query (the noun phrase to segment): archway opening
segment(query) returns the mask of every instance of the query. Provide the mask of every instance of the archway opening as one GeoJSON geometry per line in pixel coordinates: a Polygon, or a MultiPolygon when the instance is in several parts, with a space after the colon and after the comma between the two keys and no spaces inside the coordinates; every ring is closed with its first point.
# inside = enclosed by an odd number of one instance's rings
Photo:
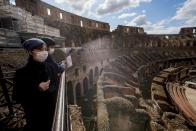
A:
{"type": "Polygon", "coordinates": [[[71,81],[70,80],[67,84],[67,88],[68,100],[68,104],[69,104],[73,105],[74,103],[74,97],[73,86],[71,81]]]}
{"type": "Polygon", "coordinates": [[[93,86],[93,81],[94,79],[93,74],[93,70],[91,68],[89,76],[89,85],[91,89],[93,86]]]}
{"type": "Polygon", "coordinates": [[[81,99],[82,94],[81,91],[81,86],[79,82],[76,86],[75,90],[76,94],[76,100],[77,102],[75,103],[79,104],[81,99]]]}
{"type": "Polygon", "coordinates": [[[89,86],[88,88],[88,79],[86,78],[84,78],[83,83],[84,94],[86,94],[88,90],[89,86]]]}
{"type": "Polygon", "coordinates": [[[103,68],[101,68],[100,71],[100,76],[102,74],[103,68]]]}
{"type": "Polygon", "coordinates": [[[99,71],[98,67],[95,67],[95,78],[96,82],[99,76],[99,71]]]}

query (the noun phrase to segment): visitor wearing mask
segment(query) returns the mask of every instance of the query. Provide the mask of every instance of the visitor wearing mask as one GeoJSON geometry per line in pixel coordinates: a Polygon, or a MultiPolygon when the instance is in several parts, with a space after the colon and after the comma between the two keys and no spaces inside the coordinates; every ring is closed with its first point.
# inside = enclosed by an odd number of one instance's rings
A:
{"type": "Polygon", "coordinates": [[[27,124],[25,128],[25,131],[50,131],[52,126],[53,119],[55,107],[57,90],[56,83],[55,72],[51,65],[46,62],[46,60],[48,56],[47,46],[46,46],[45,42],[40,39],[34,38],[26,40],[23,44],[24,48],[26,49],[29,55],[29,56],[27,64],[23,67],[17,70],[14,78],[14,82],[13,99],[17,102],[21,104],[24,109],[27,124]]]}
{"type": "Polygon", "coordinates": [[[41,39],[46,43],[47,47],[48,54],[49,54],[46,60],[46,62],[47,62],[52,66],[55,71],[55,72],[59,77],[60,75],[63,71],[64,71],[65,67],[61,65],[58,65],[52,58],[53,53],[54,55],[55,49],[55,45],[56,45],[54,40],[53,39],[49,37],[46,37],[41,39]]]}

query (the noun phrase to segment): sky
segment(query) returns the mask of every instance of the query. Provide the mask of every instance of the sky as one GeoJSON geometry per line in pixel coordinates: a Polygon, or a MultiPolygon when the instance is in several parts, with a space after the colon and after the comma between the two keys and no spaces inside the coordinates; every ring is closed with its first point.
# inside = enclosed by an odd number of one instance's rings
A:
{"type": "Polygon", "coordinates": [[[50,4],[69,12],[85,17],[96,20],[109,23],[112,30],[116,29],[118,25],[132,26],[143,27],[145,31],[149,34],[174,34],[179,33],[180,27],[191,27],[196,26],[196,0],[41,0],[50,4]]]}

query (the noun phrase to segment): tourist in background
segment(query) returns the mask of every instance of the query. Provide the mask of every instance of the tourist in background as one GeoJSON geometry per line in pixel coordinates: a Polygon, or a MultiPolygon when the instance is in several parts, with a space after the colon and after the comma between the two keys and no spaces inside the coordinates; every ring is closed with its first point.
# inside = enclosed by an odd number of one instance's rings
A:
{"type": "Polygon", "coordinates": [[[41,39],[46,43],[47,47],[48,54],[49,54],[46,60],[46,62],[47,62],[52,66],[54,70],[56,75],[60,76],[60,75],[64,70],[65,69],[64,65],[60,65],[55,62],[52,57],[52,55],[53,55],[55,51],[55,47],[56,43],[55,42],[52,38],[48,37],[43,38],[41,39]]]}
{"type": "Polygon", "coordinates": [[[60,65],[55,62],[52,58],[52,54],[53,55],[55,51],[55,47],[56,43],[55,42],[52,38],[48,37],[43,38],[41,39],[46,43],[48,51],[49,54],[47,59],[46,62],[47,62],[54,68],[55,72],[55,75],[56,73],[59,77],[61,73],[65,70],[65,65],[68,68],[72,66],[71,53],[73,50],[73,48],[62,48],[64,49],[63,51],[65,54],[65,61],[62,61],[62,63],[60,65]]]}

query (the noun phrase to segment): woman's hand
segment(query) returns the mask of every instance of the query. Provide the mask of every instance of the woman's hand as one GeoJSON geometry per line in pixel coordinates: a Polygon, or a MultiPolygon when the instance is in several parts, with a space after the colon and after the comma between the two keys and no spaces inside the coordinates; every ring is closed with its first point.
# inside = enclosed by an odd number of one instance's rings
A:
{"type": "Polygon", "coordinates": [[[50,80],[49,80],[45,82],[41,82],[39,85],[39,87],[41,91],[45,91],[49,88],[50,82],[50,80]]]}

